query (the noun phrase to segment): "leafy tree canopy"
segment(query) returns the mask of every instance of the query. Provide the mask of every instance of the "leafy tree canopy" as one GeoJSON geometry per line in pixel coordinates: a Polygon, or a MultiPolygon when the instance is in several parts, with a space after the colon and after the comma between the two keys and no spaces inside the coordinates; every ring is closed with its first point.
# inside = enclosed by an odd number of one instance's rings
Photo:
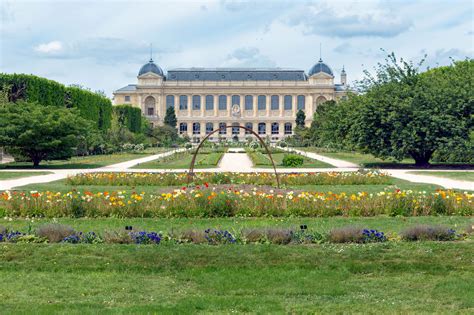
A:
{"type": "Polygon", "coordinates": [[[70,158],[75,152],[77,146],[80,142],[81,138],[88,134],[88,130],[92,128],[92,122],[88,121],[81,117],[76,109],[70,109],[53,106],[42,106],[36,103],[31,103],[23,101],[19,101],[16,103],[7,103],[0,107],[0,145],[8,148],[9,152],[29,158],[33,162],[34,166],[38,166],[41,161],[46,160],[70,158]]]}
{"type": "Polygon", "coordinates": [[[174,107],[167,107],[167,108],[164,119],[164,124],[173,127],[171,128],[176,128],[177,126],[177,119],[174,107]]]}

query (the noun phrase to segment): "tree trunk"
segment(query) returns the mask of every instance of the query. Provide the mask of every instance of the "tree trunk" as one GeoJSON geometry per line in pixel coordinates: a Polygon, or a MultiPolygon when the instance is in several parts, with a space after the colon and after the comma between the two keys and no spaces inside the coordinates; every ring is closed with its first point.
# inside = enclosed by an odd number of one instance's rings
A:
{"type": "Polygon", "coordinates": [[[431,158],[433,152],[423,152],[425,153],[412,154],[413,159],[414,157],[415,162],[415,166],[420,167],[429,167],[430,165],[429,161],[431,158]]]}
{"type": "Polygon", "coordinates": [[[32,158],[33,163],[33,167],[35,168],[38,167],[41,161],[41,158],[35,157],[32,158]]]}

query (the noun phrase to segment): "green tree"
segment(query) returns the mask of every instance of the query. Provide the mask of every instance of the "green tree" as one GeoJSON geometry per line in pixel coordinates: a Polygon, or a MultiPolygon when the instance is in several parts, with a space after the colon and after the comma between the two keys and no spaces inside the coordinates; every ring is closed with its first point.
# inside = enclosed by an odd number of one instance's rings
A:
{"type": "Polygon", "coordinates": [[[473,84],[474,60],[469,60],[454,62],[451,66],[436,68],[420,74],[418,65],[402,60],[398,62],[393,53],[388,56],[386,64],[377,66],[376,76],[367,78],[364,82],[364,94],[352,99],[349,105],[353,105],[358,110],[351,115],[350,136],[352,140],[357,146],[365,151],[382,158],[392,157],[399,160],[407,156],[412,156],[418,166],[428,165],[433,153],[445,143],[457,143],[466,141],[473,126],[473,111],[474,105],[472,88],[473,84]]]}
{"type": "Polygon", "coordinates": [[[170,106],[172,107],[167,107],[166,113],[164,119],[164,124],[165,124],[172,127],[172,128],[176,128],[177,126],[177,119],[174,107],[170,106]]]}
{"type": "Polygon", "coordinates": [[[297,127],[301,127],[304,128],[305,124],[306,116],[303,110],[299,109],[296,115],[296,121],[295,119],[296,125],[297,127]]]}
{"type": "Polygon", "coordinates": [[[184,139],[179,137],[176,129],[171,126],[165,124],[165,125],[161,126],[157,126],[149,130],[147,136],[155,140],[157,146],[169,147],[173,145],[184,141],[184,139]]]}
{"type": "Polygon", "coordinates": [[[6,147],[11,153],[29,158],[36,168],[42,160],[63,159],[69,158],[74,154],[81,137],[88,134],[88,130],[92,128],[92,123],[80,117],[79,112],[75,109],[70,109],[51,106],[43,106],[36,103],[31,103],[23,101],[19,101],[16,103],[9,103],[0,108],[0,146],[6,147]]]}

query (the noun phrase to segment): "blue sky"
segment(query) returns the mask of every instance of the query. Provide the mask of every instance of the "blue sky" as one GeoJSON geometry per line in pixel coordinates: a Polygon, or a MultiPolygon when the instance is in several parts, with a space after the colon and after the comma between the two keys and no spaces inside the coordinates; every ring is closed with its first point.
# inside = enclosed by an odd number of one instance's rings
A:
{"type": "Polygon", "coordinates": [[[363,69],[372,69],[377,62],[382,62],[385,55],[380,48],[404,58],[417,61],[427,54],[426,64],[432,66],[450,64],[450,58],[463,59],[474,55],[474,31],[473,4],[471,0],[371,1],[248,0],[169,1],[84,1],[0,0],[1,33],[0,71],[10,73],[31,73],[67,84],[80,84],[95,90],[104,90],[110,97],[113,90],[135,82],[138,70],[149,58],[149,44],[153,43],[153,59],[165,70],[180,67],[286,67],[307,70],[320,58],[319,47],[322,43],[322,58],[333,68],[338,82],[340,70],[344,64],[350,81],[362,78],[363,69]]]}

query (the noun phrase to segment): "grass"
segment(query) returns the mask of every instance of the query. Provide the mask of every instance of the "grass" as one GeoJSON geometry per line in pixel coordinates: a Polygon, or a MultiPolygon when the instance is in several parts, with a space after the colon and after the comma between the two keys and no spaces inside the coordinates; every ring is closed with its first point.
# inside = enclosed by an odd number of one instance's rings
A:
{"type": "MultiPolygon", "coordinates": [[[[272,167],[271,161],[268,155],[258,151],[253,152],[247,152],[255,167],[262,168],[268,168],[272,167]]],[[[313,159],[307,157],[303,157],[304,159],[303,165],[296,168],[332,168],[333,166],[329,164],[313,159]]],[[[282,162],[284,157],[288,153],[280,152],[275,152],[271,154],[277,168],[295,168],[293,167],[282,166],[282,162]]]]}
{"type": "Polygon", "coordinates": [[[386,233],[399,233],[408,227],[419,224],[438,224],[445,225],[461,232],[470,224],[474,224],[473,218],[458,216],[431,216],[409,217],[397,217],[378,216],[374,217],[339,217],[317,218],[213,218],[130,218],[126,219],[114,218],[83,218],[75,219],[69,218],[45,219],[25,219],[17,218],[10,221],[10,219],[0,218],[0,225],[25,232],[29,229],[35,230],[41,225],[55,222],[71,226],[77,231],[86,232],[90,231],[101,232],[108,230],[123,230],[126,225],[131,225],[136,230],[141,230],[170,232],[174,231],[178,232],[189,229],[204,230],[208,228],[216,228],[228,230],[232,232],[239,231],[245,228],[263,228],[267,227],[284,228],[297,228],[302,224],[306,224],[308,229],[320,232],[327,232],[333,228],[351,225],[380,230],[386,233]]]}
{"type": "MultiPolygon", "coordinates": [[[[89,169],[107,166],[110,165],[127,161],[144,157],[150,155],[149,153],[115,153],[117,154],[98,155],[79,157],[73,157],[69,160],[65,160],[43,161],[36,169],[89,169]]],[[[0,169],[32,169],[34,168],[31,162],[11,162],[13,163],[1,164],[0,169]]]]}
{"type": "MultiPolygon", "coordinates": [[[[398,161],[391,159],[384,160],[377,158],[370,154],[366,154],[357,152],[341,151],[329,151],[323,148],[310,148],[306,147],[301,149],[310,152],[314,152],[327,157],[348,161],[363,167],[372,168],[411,168],[415,169],[420,167],[415,165],[415,161],[410,158],[406,158],[400,161],[398,161]]],[[[429,168],[438,169],[466,169],[464,168],[472,169],[474,168],[474,164],[431,162],[429,168]]]]}
{"type": "Polygon", "coordinates": [[[0,180],[15,179],[26,177],[42,175],[51,174],[51,172],[21,172],[3,171],[5,172],[0,171],[0,180]]]}
{"type": "MultiPolygon", "coordinates": [[[[392,184],[388,185],[311,185],[286,187],[292,189],[291,188],[309,191],[328,192],[341,193],[339,192],[354,193],[364,191],[370,193],[374,193],[382,191],[385,189],[393,190],[397,188],[404,190],[423,191],[433,191],[441,187],[436,185],[420,183],[414,183],[400,179],[392,178],[392,184]]],[[[52,191],[67,192],[73,189],[84,191],[96,192],[113,191],[136,191],[150,193],[154,193],[165,190],[169,191],[171,187],[155,186],[142,186],[138,187],[124,186],[109,186],[87,185],[75,186],[67,185],[66,180],[53,181],[53,182],[37,184],[32,184],[18,187],[14,190],[20,190],[29,191],[33,190],[42,191],[52,191]]],[[[174,188],[181,188],[181,186],[177,186],[174,188]]]]}
{"type": "MultiPolygon", "coordinates": [[[[141,169],[189,169],[192,159],[192,154],[188,152],[182,152],[171,155],[158,160],[144,163],[137,165],[132,168],[141,169]]],[[[198,154],[195,163],[195,169],[210,168],[216,168],[223,155],[223,152],[211,152],[209,153],[198,154]]]]}
{"type": "Polygon", "coordinates": [[[428,171],[425,171],[421,172],[409,172],[409,173],[421,175],[434,176],[447,178],[459,180],[470,181],[474,181],[474,172],[440,172],[428,171]]]}
{"type": "Polygon", "coordinates": [[[0,291],[0,307],[3,313],[29,313],[34,308],[35,313],[49,314],[54,313],[82,314],[91,313],[148,313],[171,314],[204,313],[344,313],[349,311],[359,313],[470,313],[474,305],[474,269],[472,262],[474,247],[472,242],[439,243],[435,242],[409,243],[402,242],[386,244],[352,245],[283,246],[273,245],[218,246],[196,245],[168,245],[148,246],[126,245],[2,244],[0,254],[0,276],[5,286],[0,291]]]}

